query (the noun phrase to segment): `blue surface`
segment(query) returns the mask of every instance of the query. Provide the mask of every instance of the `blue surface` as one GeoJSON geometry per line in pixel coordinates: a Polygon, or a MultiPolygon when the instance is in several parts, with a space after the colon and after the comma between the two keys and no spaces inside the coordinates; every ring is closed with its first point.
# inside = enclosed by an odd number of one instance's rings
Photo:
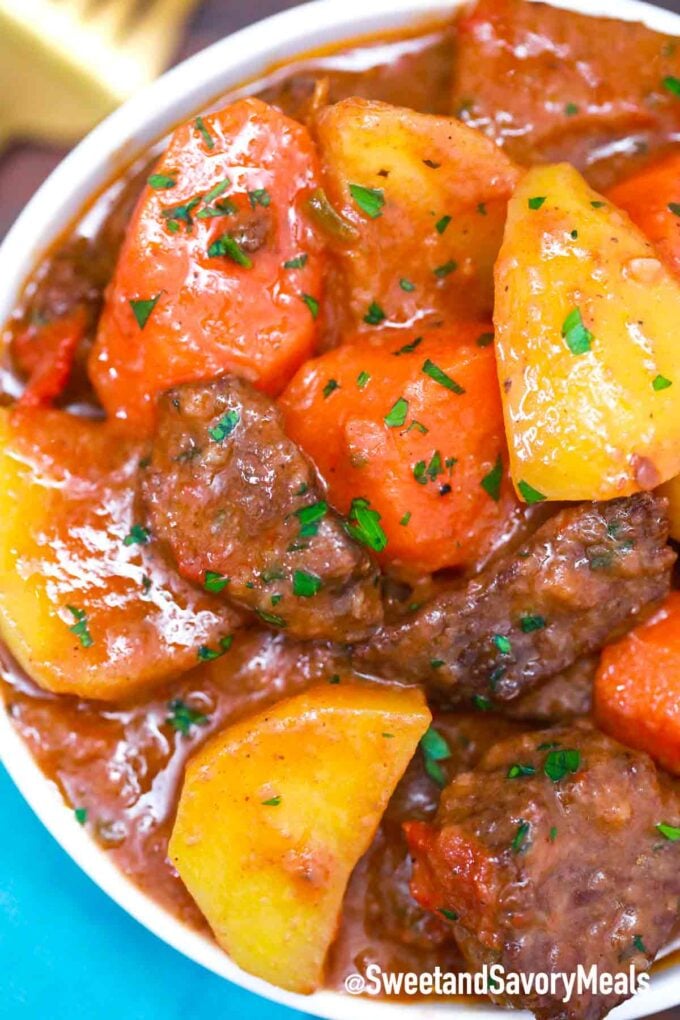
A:
{"type": "Polygon", "coordinates": [[[154,937],[111,901],[74,865],[28,808],[0,765],[0,815],[2,834],[0,841],[0,1016],[5,1020],[120,1020],[242,1020],[301,1020],[304,1014],[273,1005],[236,987],[193,964],[154,937]]]}

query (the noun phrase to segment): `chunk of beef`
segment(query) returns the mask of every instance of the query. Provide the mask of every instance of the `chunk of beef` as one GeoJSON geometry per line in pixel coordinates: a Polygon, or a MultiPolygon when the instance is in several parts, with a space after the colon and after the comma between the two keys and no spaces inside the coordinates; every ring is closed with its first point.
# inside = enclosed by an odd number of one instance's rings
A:
{"type": "Polygon", "coordinates": [[[454,110],[465,122],[494,138],[519,163],[567,161],[588,172],[597,187],[605,187],[623,171],[630,174],[634,160],[667,144],[680,125],[680,106],[663,81],[680,75],[680,53],[675,40],[633,22],[587,16],[547,4],[515,0],[481,0],[463,11],[458,23],[458,44],[454,70],[454,110]]]}
{"type": "Polygon", "coordinates": [[[172,389],[161,397],[151,462],[144,474],[143,489],[153,534],[168,545],[182,575],[257,613],[263,622],[303,638],[322,638],[343,641],[366,635],[382,616],[377,569],[367,554],[346,532],[341,518],[325,503],[311,465],[284,433],[276,405],[245,382],[231,377],[206,383],[188,384],[172,389]]]}
{"type": "MultiPolygon", "coordinates": [[[[680,819],[679,788],[664,784],[648,755],[626,748],[584,724],[526,734],[495,745],[474,770],[457,776],[444,792],[434,822],[412,821],[404,826],[415,862],[411,892],[424,907],[450,918],[452,932],[472,969],[499,963],[506,971],[521,974],[572,974],[579,964],[616,976],[645,970],[670,937],[677,919],[680,890],[680,843],[664,837],[657,826],[664,822],[678,826],[680,819]]],[[[493,999],[506,1005],[529,1007],[539,1018],[597,1020],[626,996],[616,977],[608,994],[585,990],[562,1003],[567,990],[559,980],[554,992],[492,993],[493,999]]]]}
{"type": "Polygon", "coordinates": [[[589,715],[592,709],[594,676],[599,662],[599,655],[591,655],[579,660],[566,670],[550,678],[513,701],[506,703],[503,707],[504,715],[515,720],[524,720],[544,725],[562,723],[589,715]]]}
{"type": "Polygon", "coordinates": [[[647,493],[606,503],[582,504],[559,512],[542,525],[525,545],[504,557],[462,587],[451,587],[441,592],[406,619],[385,628],[355,651],[356,664],[384,676],[426,683],[450,701],[473,698],[480,708],[514,699],[541,681],[569,668],[579,658],[601,648],[607,642],[636,623],[640,613],[667,595],[674,555],[667,543],[668,525],[665,500],[647,493]]]}

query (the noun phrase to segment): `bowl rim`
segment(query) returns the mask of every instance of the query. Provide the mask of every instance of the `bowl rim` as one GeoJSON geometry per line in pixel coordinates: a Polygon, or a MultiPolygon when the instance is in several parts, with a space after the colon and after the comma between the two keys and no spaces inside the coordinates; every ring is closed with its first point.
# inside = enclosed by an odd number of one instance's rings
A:
{"type": "MultiPolygon", "coordinates": [[[[35,265],[63,231],[84,210],[91,198],[114,180],[117,174],[182,119],[215,102],[219,96],[269,71],[274,65],[324,47],[378,33],[424,25],[446,16],[466,0],[364,0],[314,0],[258,22],[220,40],[171,69],[104,120],[69,153],[29,201],[0,246],[0,330],[8,320],[35,265]]],[[[498,1020],[504,1011],[490,1004],[433,1002],[377,1001],[325,989],[307,997],[279,989],[241,970],[211,939],[189,928],[125,877],[78,823],[54,782],[45,777],[12,723],[0,697],[0,760],[29,806],[58,843],[88,877],[133,918],[173,948],[205,968],[266,999],[329,1020],[407,1020],[434,1020],[446,1008],[483,1020],[498,1020]]],[[[680,15],[638,0],[559,0],[553,5],[584,13],[641,21],[659,31],[680,35],[680,15]]],[[[612,1012],[614,1020],[633,1020],[680,1003],[680,961],[654,973],[650,987],[612,1012]]],[[[529,1018],[529,1012],[514,1015],[529,1018]]]]}

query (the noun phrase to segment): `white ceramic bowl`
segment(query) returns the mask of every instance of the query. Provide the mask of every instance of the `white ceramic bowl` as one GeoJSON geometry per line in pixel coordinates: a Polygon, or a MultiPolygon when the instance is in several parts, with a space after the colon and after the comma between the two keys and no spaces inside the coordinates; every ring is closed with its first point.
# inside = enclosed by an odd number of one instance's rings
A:
{"type": "MultiPolygon", "coordinates": [[[[45,251],[89,200],[122,168],[182,119],[187,118],[226,92],[266,72],[273,64],[321,47],[368,34],[426,23],[451,12],[461,0],[316,0],[261,22],[220,41],[167,73],[104,121],[70,153],[29,202],[0,247],[0,324],[7,320],[17,302],[26,279],[45,251]]],[[[320,1017],[347,1020],[435,1020],[446,1011],[486,1020],[530,1014],[507,1014],[489,1005],[382,1003],[323,990],[308,998],[282,991],[241,971],[213,942],[187,928],[128,881],[76,822],[72,810],[65,806],[55,786],[44,777],[13,728],[0,701],[0,756],[23,796],[52,835],[87,875],[134,918],[184,955],[238,985],[277,1002],[320,1017]]],[[[680,35],[680,16],[635,0],[559,0],[558,5],[591,14],[601,14],[641,21],[658,30],[680,35]]],[[[680,1003],[680,963],[655,973],[650,989],[615,1010],[616,1020],[631,1020],[680,1003]]]]}

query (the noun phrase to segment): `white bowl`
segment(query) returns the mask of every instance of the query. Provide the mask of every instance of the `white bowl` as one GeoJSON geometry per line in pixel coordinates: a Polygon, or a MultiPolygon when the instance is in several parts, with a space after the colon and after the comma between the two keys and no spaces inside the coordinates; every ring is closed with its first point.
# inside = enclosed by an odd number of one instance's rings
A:
{"type": "MultiPolygon", "coordinates": [[[[320,47],[370,34],[424,23],[449,14],[462,0],[318,0],[267,19],[220,41],[167,73],[104,121],[66,157],[30,201],[0,247],[0,325],[7,320],[18,301],[26,278],[51,244],[88,201],[123,167],[181,120],[204,108],[224,93],[266,72],[272,65],[320,47]]],[[[128,881],[82,829],[52,783],[45,778],[11,724],[0,699],[0,753],[4,765],[36,815],[82,870],[121,907],[165,942],[204,967],[257,994],[315,1016],[344,1020],[435,1020],[446,1010],[485,1020],[530,1014],[508,1014],[490,1005],[378,1002],[324,990],[308,997],[282,991],[240,970],[211,940],[189,929],[128,881]]],[[[680,35],[680,16],[635,0],[559,0],[558,7],[640,21],[658,30],[680,35]]],[[[680,1003],[680,964],[674,964],[655,974],[649,989],[618,1008],[613,1015],[617,1020],[632,1020],[680,1003]]]]}

